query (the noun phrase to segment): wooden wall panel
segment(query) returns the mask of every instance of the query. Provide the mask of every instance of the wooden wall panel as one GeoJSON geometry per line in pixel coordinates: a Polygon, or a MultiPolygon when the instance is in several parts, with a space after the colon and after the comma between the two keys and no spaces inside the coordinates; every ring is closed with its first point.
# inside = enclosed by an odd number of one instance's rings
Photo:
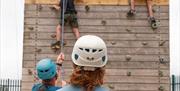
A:
{"type": "MultiPolygon", "coordinates": [[[[158,29],[152,30],[147,19],[147,11],[145,6],[136,6],[137,11],[138,11],[134,19],[128,19],[126,16],[127,11],[129,10],[129,6],[111,5],[90,5],[90,11],[88,12],[85,11],[84,5],[78,5],[76,8],[78,12],[79,28],[81,35],[91,34],[100,36],[104,39],[107,45],[108,49],[109,60],[106,67],[105,86],[110,88],[110,91],[159,91],[159,87],[163,87],[165,91],[170,91],[169,72],[169,62],[170,64],[169,55],[169,6],[153,6],[153,8],[156,12],[154,13],[156,18],[160,21],[160,25],[158,29]],[[107,21],[106,25],[102,25],[102,21],[107,21]],[[127,60],[128,57],[131,60],[127,60]]],[[[23,59],[23,72],[22,87],[22,91],[30,91],[32,86],[35,82],[33,77],[29,73],[29,71],[35,72],[35,65],[40,59],[49,57],[55,60],[58,54],[58,53],[53,51],[50,47],[51,43],[55,41],[55,32],[56,25],[58,24],[59,12],[55,11],[50,8],[53,5],[44,5],[46,4],[39,5],[33,4],[35,5],[26,5],[25,8],[24,46],[23,59]]],[[[65,57],[66,61],[63,65],[66,73],[65,74],[67,81],[72,72],[72,67],[71,56],[72,48],[76,40],[74,36],[70,27],[66,25],[65,30],[65,40],[67,44],[64,51],[66,55],[65,57]]],[[[119,2],[127,3],[127,0],[117,0],[116,3],[119,2]]],[[[89,4],[87,1],[81,1],[82,3],[89,4]]],[[[112,0],[103,0],[109,3],[112,0]]],[[[161,0],[152,0],[155,2],[159,2],[161,0]]],[[[39,0],[38,3],[43,3],[43,1],[39,0]]],[[[95,3],[95,0],[91,0],[90,2],[95,3]]],[[[52,4],[55,0],[51,0],[52,4]]],[[[49,3],[48,0],[44,3],[49,3]]],[[[144,1],[143,0],[139,0],[138,2],[144,1]]]]}

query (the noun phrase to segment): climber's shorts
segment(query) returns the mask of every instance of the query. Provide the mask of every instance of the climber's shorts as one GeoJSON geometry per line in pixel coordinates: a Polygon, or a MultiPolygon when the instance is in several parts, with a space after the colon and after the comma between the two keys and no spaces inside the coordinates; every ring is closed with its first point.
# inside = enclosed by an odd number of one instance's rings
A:
{"type": "MultiPolygon", "coordinates": [[[[69,24],[72,28],[78,28],[78,24],[77,15],[74,13],[65,13],[64,16],[64,23],[65,25],[69,24]]],[[[62,19],[60,17],[60,22],[59,22],[62,26],[62,19]]]]}

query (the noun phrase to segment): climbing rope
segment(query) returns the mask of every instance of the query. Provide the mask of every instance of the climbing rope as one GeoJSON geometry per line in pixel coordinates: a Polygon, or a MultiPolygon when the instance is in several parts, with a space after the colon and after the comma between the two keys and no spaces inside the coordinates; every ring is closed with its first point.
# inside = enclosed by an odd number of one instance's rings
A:
{"type": "MultiPolygon", "coordinates": [[[[61,13],[62,17],[62,21],[61,19],[62,23],[61,28],[61,40],[60,44],[61,48],[60,52],[63,53],[64,49],[63,51],[64,47],[64,24],[65,26],[64,21],[64,16],[66,8],[65,10],[65,4],[67,4],[66,0],[62,0],[63,4],[63,8],[61,9],[62,11],[62,15],[61,13]]],[[[64,79],[65,72],[63,66],[63,65],[59,68],[61,68],[61,81],[65,80],[64,79]]]]}

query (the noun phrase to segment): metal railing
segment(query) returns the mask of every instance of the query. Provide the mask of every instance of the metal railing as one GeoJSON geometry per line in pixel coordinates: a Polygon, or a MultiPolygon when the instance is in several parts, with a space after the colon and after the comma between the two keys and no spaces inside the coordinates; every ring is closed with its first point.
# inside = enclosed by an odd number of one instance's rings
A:
{"type": "Polygon", "coordinates": [[[171,80],[171,91],[180,91],[180,76],[178,76],[172,75],[171,80]]]}
{"type": "Polygon", "coordinates": [[[20,91],[21,87],[21,80],[17,80],[7,79],[0,79],[0,91],[20,91]]]}

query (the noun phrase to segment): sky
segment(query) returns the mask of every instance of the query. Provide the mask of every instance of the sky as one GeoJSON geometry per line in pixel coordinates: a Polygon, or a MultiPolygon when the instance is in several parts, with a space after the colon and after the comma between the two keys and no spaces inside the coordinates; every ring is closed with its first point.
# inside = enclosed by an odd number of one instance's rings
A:
{"type": "MultiPolygon", "coordinates": [[[[24,16],[24,0],[0,0],[0,46],[0,78],[4,78],[21,79],[22,77],[21,72],[22,74],[22,70],[23,44],[23,37],[24,25],[23,27],[24,21],[23,22],[24,16]]],[[[171,70],[171,74],[180,75],[180,25],[180,0],[170,0],[170,56],[171,64],[170,62],[171,70]]]]}

